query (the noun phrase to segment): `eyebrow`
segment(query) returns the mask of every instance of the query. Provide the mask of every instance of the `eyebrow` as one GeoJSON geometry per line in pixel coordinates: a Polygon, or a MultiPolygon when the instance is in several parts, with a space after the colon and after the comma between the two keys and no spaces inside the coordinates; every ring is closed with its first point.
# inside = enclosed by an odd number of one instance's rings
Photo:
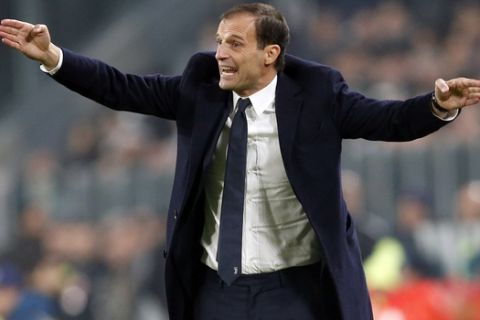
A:
{"type": "MultiPolygon", "coordinates": [[[[245,38],[235,34],[231,34],[226,37],[227,38],[232,38],[238,40],[245,41],[245,38]]],[[[217,32],[216,37],[216,39],[218,39],[222,38],[217,32]]]]}

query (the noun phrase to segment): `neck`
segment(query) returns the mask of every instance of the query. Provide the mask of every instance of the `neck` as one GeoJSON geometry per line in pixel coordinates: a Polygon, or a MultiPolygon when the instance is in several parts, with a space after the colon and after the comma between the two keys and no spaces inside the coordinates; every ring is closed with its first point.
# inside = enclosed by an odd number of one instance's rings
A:
{"type": "Polygon", "coordinates": [[[236,95],[237,93],[241,98],[248,97],[263,89],[269,85],[277,75],[277,73],[276,69],[273,69],[273,70],[263,75],[261,79],[258,81],[258,85],[254,88],[247,89],[239,91],[235,91],[236,95]]]}

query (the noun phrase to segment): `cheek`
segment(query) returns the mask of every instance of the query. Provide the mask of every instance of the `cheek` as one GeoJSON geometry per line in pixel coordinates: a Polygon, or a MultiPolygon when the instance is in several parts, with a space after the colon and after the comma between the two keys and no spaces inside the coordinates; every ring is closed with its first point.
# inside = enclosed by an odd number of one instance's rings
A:
{"type": "Polygon", "coordinates": [[[258,65],[257,61],[253,60],[250,60],[250,62],[245,64],[241,73],[242,78],[247,78],[251,80],[257,79],[260,75],[260,70],[261,70],[258,65]]]}

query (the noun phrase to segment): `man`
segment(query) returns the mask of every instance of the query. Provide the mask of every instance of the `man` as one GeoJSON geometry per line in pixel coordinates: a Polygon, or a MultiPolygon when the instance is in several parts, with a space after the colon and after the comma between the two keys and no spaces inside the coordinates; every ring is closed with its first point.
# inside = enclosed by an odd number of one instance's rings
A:
{"type": "Polygon", "coordinates": [[[328,67],[285,55],[289,34],[285,18],[273,7],[263,4],[245,4],[231,9],[222,15],[216,35],[217,53],[200,53],[193,56],[181,76],[169,77],[159,75],[145,76],[126,75],[99,61],[80,56],[52,44],[47,27],[8,19],[1,22],[0,33],[3,43],[40,62],[43,69],[65,86],[114,109],[150,114],[176,121],[178,138],[176,171],[167,225],[166,281],[170,319],[186,319],[372,319],[372,313],[353,224],[342,198],[340,179],[341,139],[348,138],[394,141],[412,140],[433,132],[455,118],[460,108],[477,103],[480,99],[480,81],[462,78],[436,81],[435,92],[404,101],[376,101],[350,91],[339,73],[328,67]]]}

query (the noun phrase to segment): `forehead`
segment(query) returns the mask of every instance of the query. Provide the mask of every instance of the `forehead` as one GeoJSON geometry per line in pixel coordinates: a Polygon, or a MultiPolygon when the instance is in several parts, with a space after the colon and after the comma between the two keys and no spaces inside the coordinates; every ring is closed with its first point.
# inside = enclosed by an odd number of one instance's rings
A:
{"type": "Polygon", "coordinates": [[[217,33],[217,37],[238,36],[244,38],[251,36],[255,37],[256,34],[255,29],[255,18],[253,15],[246,13],[238,13],[230,16],[221,20],[218,26],[217,33]]]}

